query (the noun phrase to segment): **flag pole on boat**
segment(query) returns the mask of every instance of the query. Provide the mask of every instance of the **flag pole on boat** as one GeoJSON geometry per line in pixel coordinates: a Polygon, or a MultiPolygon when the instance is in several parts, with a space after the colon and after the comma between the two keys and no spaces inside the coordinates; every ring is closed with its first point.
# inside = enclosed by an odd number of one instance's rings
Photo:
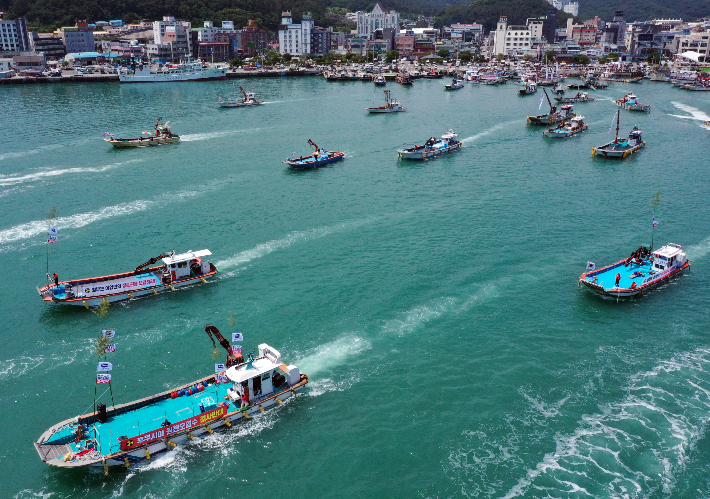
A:
{"type": "Polygon", "coordinates": [[[655,218],[655,212],[658,205],[660,205],[661,201],[660,194],[661,196],[661,190],[658,190],[653,196],[651,200],[651,205],[653,209],[652,232],[651,252],[652,250],[653,252],[655,227],[657,227],[658,223],[655,218]]]}
{"type": "Polygon", "coordinates": [[[52,206],[52,208],[47,212],[46,216],[49,222],[48,233],[46,259],[46,274],[48,283],[51,283],[51,280],[49,272],[49,243],[57,243],[57,236],[58,230],[56,227],[52,227],[52,223],[57,217],[57,210],[56,206],[52,206]]]}

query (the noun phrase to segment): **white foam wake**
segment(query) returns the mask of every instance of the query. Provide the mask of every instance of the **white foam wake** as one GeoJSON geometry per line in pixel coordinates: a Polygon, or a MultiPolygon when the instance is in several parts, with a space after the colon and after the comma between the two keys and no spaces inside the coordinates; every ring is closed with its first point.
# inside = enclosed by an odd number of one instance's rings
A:
{"type": "MultiPolygon", "coordinates": [[[[199,194],[193,191],[183,191],[178,193],[174,193],[169,196],[164,196],[157,200],[139,200],[106,207],[93,211],[57,218],[51,224],[61,230],[81,228],[94,222],[113,217],[125,215],[145,210],[167,200],[179,200],[199,194]]],[[[38,220],[14,226],[0,231],[0,244],[7,244],[35,237],[47,231],[48,220],[38,220]]]]}
{"type": "Polygon", "coordinates": [[[704,112],[697,108],[675,101],[670,102],[677,108],[689,114],[691,116],[671,115],[672,116],[684,119],[691,119],[703,121],[710,121],[710,117],[704,112]]]}
{"type": "Polygon", "coordinates": [[[62,175],[76,173],[97,173],[116,168],[124,164],[133,163],[143,161],[142,159],[135,159],[130,161],[115,163],[101,167],[81,167],[61,169],[45,170],[41,170],[34,173],[22,175],[0,175],[0,186],[9,186],[62,175]]]}
{"type": "Polygon", "coordinates": [[[253,128],[255,129],[233,130],[227,130],[204,133],[200,133],[192,134],[181,135],[181,141],[186,142],[206,140],[217,138],[225,137],[238,134],[239,133],[246,133],[255,132],[261,130],[261,128],[253,128]]]}
{"type": "Polygon", "coordinates": [[[307,372],[309,375],[328,371],[343,364],[347,358],[354,356],[366,350],[371,349],[371,342],[354,334],[347,334],[331,342],[318,346],[313,352],[298,360],[297,365],[301,368],[302,372],[307,372]]]}
{"type": "Polygon", "coordinates": [[[684,469],[689,453],[697,441],[705,434],[710,418],[710,349],[678,354],[669,361],[662,362],[650,371],[634,376],[622,401],[606,405],[601,412],[583,417],[573,434],[557,437],[556,450],[547,454],[541,462],[505,494],[505,498],[529,495],[536,496],[541,493],[551,497],[576,497],[583,495],[594,497],[626,497],[651,496],[660,491],[667,495],[671,494],[675,486],[675,475],[684,469]]]}
{"type": "Polygon", "coordinates": [[[703,239],[700,243],[686,247],[686,253],[689,259],[698,259],[703,257],[710,253],[710,236],[703,239]]]}
{"type": "Polygon", "coordinates": [[[462,144],[466,145],[476,141],[477,140],[488,135],[504,128],[510,124],[519,122],[519,120],[511,121],[500,123],[490,128],[476,134],[472,136],[465,138],[461,140],[462,144]]]}

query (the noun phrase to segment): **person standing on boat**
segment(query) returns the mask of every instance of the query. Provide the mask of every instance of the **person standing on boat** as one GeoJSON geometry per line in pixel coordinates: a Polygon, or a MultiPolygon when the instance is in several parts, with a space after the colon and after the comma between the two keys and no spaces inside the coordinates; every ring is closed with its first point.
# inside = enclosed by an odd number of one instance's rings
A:
{"type": "Polygon", "coordinates": [[[59,284],[59,280],[58,275],[56,272],[53,274],[54,282],[55,280],[55,285],[58,286],[59,284]]]}
{"type": "Polygon", "coordinates": [[[615,287],[619,287],[620,279],[621,278],[620,273],[617,273],[615,279],[615,287]]]}

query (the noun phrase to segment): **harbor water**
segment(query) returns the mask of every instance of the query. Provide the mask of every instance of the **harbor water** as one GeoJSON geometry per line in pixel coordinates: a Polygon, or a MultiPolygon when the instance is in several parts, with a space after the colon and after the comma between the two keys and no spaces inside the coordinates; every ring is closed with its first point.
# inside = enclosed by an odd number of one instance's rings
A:
{"type": "Polygon", "coordinates": [[[662,83],[620,84],[593,93],[595,102],[575,104],[590,130],[567,140],[543,139],[541,127],[526,126],[526,115],[539,114],[540,94],[520,97],[514,84],[444,91],[445,80],[418,80],[410,87],[386,84],[408,112],[368,116],[364,107],[384,104],[383,91],[363,82],[328,83],[317,77],[147,85],[87,84],[0,87],[3,104],[0,149],[0,266],[5,272],[0,300],[0,401],[2,498],[215,498],[279,495],[295,498],[450,498],[557,497],[699,498],[710,496],[710,333],[708,329],[710,254],[710,172],[708,165],[710,102],[705,94],[682,91],[662,83]],[[193,441],[140,466],[69,470],[50,467],[41,462],[32,444],[51,424],[92,411],[96,361],[91,344],[103,328],[117,330],[112,389],[116,404],[151,395],[214,373],[211,343],[202,328],[212,323],[224,333],[243,332],[245,353],[267,342],[311,378],[306,390],[293,400],[228,431],[193,441]],[[44,303],[36,293],[48,270],[65,280],[127,271],[165,251],[210,249],[219,272],[213,282],[114,305],[104,319],[85,309],[44,303]],[[603,299],[576,285],[589,260],[602,267],[651,242],[653,210],[649,201],[661,189],[654,244],[681,243],[693,264],[689,273],[632,302],[603,299]],[[622,161],[591,157],[592,148],[613,140],[614,101],[631,90],[654,107],[649,114],[621,111],[620,135],[639,125],[647,147],[622,161]],[[106,131],[124,138],[150,131],[160,116],[183,138],[179,144],[115,151],[101,139],[106,131]],[[462,150],[428,162],[397,161],[397,147],[417,145],[450,129],[460,134],[462,150]],[[319,170],[291,171],[281,161],[310,152],[308,138],[325,149],[346,152],[345,160],[319,170]],[[238,98],[240,84],[267,103],[257,108],[219,109],[217,100],[238,98]],[[46,212],[57,207],[58,244],[47,245],[46,212]]]}

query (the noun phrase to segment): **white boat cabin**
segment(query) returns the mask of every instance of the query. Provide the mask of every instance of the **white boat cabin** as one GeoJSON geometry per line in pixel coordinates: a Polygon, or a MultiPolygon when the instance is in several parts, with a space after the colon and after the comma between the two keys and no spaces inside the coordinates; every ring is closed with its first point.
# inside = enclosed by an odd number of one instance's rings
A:
{"type": "Polygon", "coordinates": [[[283,390],[286,385],[292,386],[300,381],[300,372],[298,366],[286,366],[282,363],[280,352],[266,344],[260,344],[257,358],[227,369],[226,374],[232,385],[228,392],[229,399],[238,406],[246,390],[250,405],[255,405],[260,400],[269,396],[279,389],[283,390]]]}
{"type": "Polygon", "coordinates": [[[186,253],[173,255],[162,260],[165,264],[172,277],[173,281],[190,277],[191,269],[197,274],[210,273],[210,265],[208,261],[201,258],[212,254],[207,249],[198,251],[189,251],[186,253]]]}
{"type": "Polygon", "coordinates": [[[669,244],[652,253],[653,261],[652,269],[659,273],[669,269],[674,266],[681,268],[687,262],[687,256],[682,250],[681,245],[670,243],[669,244]]]}

